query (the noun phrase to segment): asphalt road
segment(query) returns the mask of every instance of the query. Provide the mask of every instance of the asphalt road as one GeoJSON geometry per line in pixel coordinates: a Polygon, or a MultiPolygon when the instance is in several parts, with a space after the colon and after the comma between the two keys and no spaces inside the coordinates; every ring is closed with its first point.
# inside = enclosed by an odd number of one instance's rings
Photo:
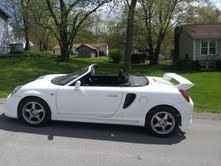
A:
{"type": "Polygon", "coordinates": [[[180,131],[176,136],[164,139],[153,137],[147,134],[143,128],[126,126],[95,124],[75,123],[57,122],[53,122],[47,126],[42,128],[34,128],[28,127],[19,121],[7,118],[3,115],[4,109],[0,103],[0,165],[15,166],[42,166],[46,165],[55,166],[67,165],[74,166],[80,165],[84,166],[88,165],[93,166],[104,166],[108,165],[121,166],[125,165],[130,166],[142,165],[147,166],[153,165],[178,166],[198,166],[221,166],[221,120],[217,119],[194,119],[190,130],[185,133],[180,131]]]}

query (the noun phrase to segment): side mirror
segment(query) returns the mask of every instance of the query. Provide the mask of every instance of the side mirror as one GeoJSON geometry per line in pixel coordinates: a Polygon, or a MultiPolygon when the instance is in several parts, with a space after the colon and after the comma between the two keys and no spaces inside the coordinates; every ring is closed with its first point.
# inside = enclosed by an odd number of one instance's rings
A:
{"type": "Polygon", "coordinates": [[[81,81],[77,81],[75,84],[75,88],[74,88],[77,92],[79,90],[81,85],[81,81]]]}

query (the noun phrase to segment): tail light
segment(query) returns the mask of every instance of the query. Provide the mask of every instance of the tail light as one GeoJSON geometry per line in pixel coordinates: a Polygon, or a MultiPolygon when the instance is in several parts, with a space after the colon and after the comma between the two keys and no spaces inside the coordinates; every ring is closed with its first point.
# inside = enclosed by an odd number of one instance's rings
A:
{"type": "Polygon", "coordinates": [[[188,103],[189,101],[190,103],[190,99],[187,93],[183,90],[178,89],[180,90],[179,91],[188,103]]]}

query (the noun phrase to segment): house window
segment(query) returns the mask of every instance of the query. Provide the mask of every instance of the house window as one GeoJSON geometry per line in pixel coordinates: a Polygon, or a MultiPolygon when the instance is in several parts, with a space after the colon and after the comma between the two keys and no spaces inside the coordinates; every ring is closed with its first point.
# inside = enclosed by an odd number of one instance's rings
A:
{"type": "Polygon", "coordinates": [[[201,42],[201,55],[212,55],[216,54],[216,41],[214,40],[209,41],[208,39],[208,41],[206,40],[202,41],[201,42]]]}
{"type": "Polygon", "coordinates": [[[208,42],[206,41],[201,41],[201,55],[206,55],[208,51],[208,42]]]}
{"type": "Polygon", "coordinates": [[[216,54],[216,41],[210,41],[209,52],[209,54],[216,54]]]}

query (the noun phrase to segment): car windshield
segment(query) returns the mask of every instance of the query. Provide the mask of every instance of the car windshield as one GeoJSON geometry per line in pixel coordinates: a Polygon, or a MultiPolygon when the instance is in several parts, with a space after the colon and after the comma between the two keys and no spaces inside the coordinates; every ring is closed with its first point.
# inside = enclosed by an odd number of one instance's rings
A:
{"type": "Polygon", "coordinates": [[[57,77],[52,80],[52,84],[53,83],[57,85],[65,85],[71,81],[75,79],[83,74],[87,72],[89,67],[87,67],[76,71],[72,73],[57,77]]]}

